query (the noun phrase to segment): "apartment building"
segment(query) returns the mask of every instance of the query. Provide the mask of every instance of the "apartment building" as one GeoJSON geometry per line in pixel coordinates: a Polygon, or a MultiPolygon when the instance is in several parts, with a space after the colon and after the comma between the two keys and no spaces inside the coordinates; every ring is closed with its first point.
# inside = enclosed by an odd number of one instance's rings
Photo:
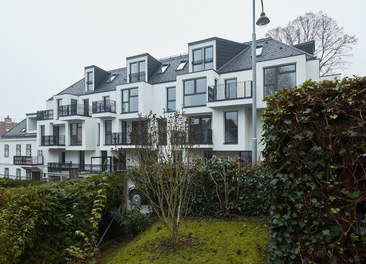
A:
{"type": "MultiPolygon", "coordinates": [[[[272,95],[279,89],[298,85],[309,79],[319,81],[319,60],[313,55],[314,41],[296,46],[289,46],[271,38],[257,40],[256,54],[257,66],[257,124],[252,123],[252,85],[251,42],[241,43],[215,37],[188,43],[187,54],[158,59],[147,53],[126,58],[126,67],[113,70],[105,70],[93,65],[84,68],[84,77],[64,90],[53,96],[46,103],[46,108],[27,115],[26,119],[13,129],[7,132],[0,140],[0,173],[12,164],[21,170],[21,175],[31,175],[35,178],[40,177],[51,177],[65,173],[72,168],[76,168],[80,173],[107,170],[112,170],[117,153],[116,149],[122,148],[127,155],[123,158],[128,161],[136,145],[129,133],[129,128],[137,127],[140,121],[138,114],[146,115],[152,112],[162,116],[166,112],[181,110],[191,118],[194,128],[200,131],[202,135],[196,143],[197,155],[208,157],[214,155],[251,159],[252,126],[257,125],[257,138],[260,139],[262,130],[261,115],[266,105],[266,98],[272,95]],[[23,153],[16,150],[22,139],[21,149],[31,144],[31,151],[26,153],[27,158],[23,158],[23,153]],[[19,137],[19,129],[25,133],[23,138],[19,137]]],[[[264,147],[259,145],[258,160],[264,147]]]]}

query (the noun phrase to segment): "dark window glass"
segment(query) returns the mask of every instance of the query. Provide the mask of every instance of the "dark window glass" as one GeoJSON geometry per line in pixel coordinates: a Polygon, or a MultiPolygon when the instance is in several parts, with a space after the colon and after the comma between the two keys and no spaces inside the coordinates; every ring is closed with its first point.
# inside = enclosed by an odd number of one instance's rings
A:
{"type": "Polygon", "coordinates": [[[206,104],[206,78],[201,78],[197,79],[184,81],[184,106],[187,107],[198,106],[202,106],[206,104]]]}
{"type": "Polygon", "coordinates": [[[105,123],[105,144],[107,145],[111,145],[112,143],[112,121],[110,120],[106,120],[105,123]]]}
{"type": "Polygon", "coordinates": [[[193,50],[193,61],[192,63],[194,72],[197,71],[212,69],[213,67],[213,48],[212,46],[210,47],[202,48],[193,50]]]}
{"type": "Polygon", "coordinates": [[[235,79],[228,79],[230,80],[225,80],[225,95],[226,99],[230,99],[237,98],[237,80],[235,79]]]}
{"type": "Polygon", "coordinates": [[[238,112],[234,111],[236,112],[225,112],[225,143],[234,144],[238,143],[238,112]]]}
{"type": "Polygon", "coordinates": [[[145,74],[146,66],[145,61],[141,61],[139,62],[135,62],[130,64],[130,82],[134,82],[145,81],[145,74]]]}
{"type": "Polygon", "coordinates": [[[128,89],[122,90],[122,113],[138,112],[138,88],[131,88],[133,89],[128,89]]]}
{"type": "Polygon", "coordinates": [[[176,110],[176,88],[174,87],[170,87],[168,88],[167,89],[167,112],[171,112],[176,110]]]}
{"type": "Polygon", "coordinates": [[[296,84],[296,65],[294,64],[289,64],[291,65],[286,65],[273,67],[264,69],[264,97],[272,96],[276,92],[280,89],[287,87],[294,87],[296,84]]]}
{"type": "Polygon", "coordinates": [[[73,123],[71,124],[70,125],[70,145],[81,145],[82,143],[82,124],[80,123],[73,123]]]}

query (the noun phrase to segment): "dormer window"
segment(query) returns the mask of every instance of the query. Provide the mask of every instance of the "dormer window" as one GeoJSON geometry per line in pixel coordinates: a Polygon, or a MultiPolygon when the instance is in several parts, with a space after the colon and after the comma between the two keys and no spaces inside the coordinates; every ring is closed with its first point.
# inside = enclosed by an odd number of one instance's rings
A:
{"type": "Polygon", "coordinates": [[[257,46],[256,49],[256,56],[261,56],[262,55],[263,47],[264,46],[257,46]]]}
{"type": "Polygon", "coordinates": [[[192,63],[193,67],[193,72],[211,69],[213,69],[213,48],[211,45],[210,47],[195,49],[193,51],[193,59],[192,63]]]}
{"type": "Polygon", "coordinates": [[[176,70],[179,71],[179,70],[183,70],[187,62],[185,59],[183,62],[182,60],[176,70]]]}
{"type": "Polygon", "coordinates": [[[92,91],[93,89],[93,73],[94,72],[91,71],[87,72],[87,78],[86,83],[87,87],[87,91],[92,91]]]}
{"type": "Polygon", "coordinates": [[[146,65],[145,61],[138,61],[140,62],[135,62],[130,64],[130,81],[131,83],[136,82],[145,81],[145,77],[146,65]]]}
{"type": "Polygon", "coordinates": [[[107,83],[110,83],[114,81],[114,79],[119,75],[117,74],[111,74],[108,80],[107,79],[107,83]]]}
{"type": "Polygon", "coordinates": [[[169,64],[163,64],[161,69],[161,73],[164,73],[167,69],[169,66],[169,64]]]}

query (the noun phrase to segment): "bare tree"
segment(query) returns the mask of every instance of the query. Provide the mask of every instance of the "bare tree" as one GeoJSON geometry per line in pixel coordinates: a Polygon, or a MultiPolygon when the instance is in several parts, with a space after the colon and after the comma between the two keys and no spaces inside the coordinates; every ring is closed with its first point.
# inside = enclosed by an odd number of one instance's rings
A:
{"type": "Polygon", "coordinates": [[[343,28],[339,26],[335,20],[320,11],[319,13],[308,12],[292,21],[290,21],[286,27],[277,27],[268,31],[266,34],[267,37],[272,37],[280,41],[290,45],[294,45],[314,40],[315,42],[315,55],[320,59],[320,73],[322,76],[334,73],[337,71],[345,69],[349,62],[348,60],[351,55],[351,51],[353,47],[357,42],[357,38],[344,33],[343,28]]]}
{"type": "Polygon", "coordinates": [[[192,154],[194,143],[188,138],[191,131],[190,120],[178,111],[166,117],[158,117],[152,114],[142,119],[142,128],[138,127],[131,131],[131,136],[138,138],[135,157],[136,165],[129,170],[130,176],[135,183],[137,188],[144,192],[149,199],[153,210],[159,218],[165,225],[170,235],[171,243],[174,248],[180,244],[179,226],[182,219],[186,216],[190,203],[192,194],[190,193],[195,173],[196,164],[192,154]]]}

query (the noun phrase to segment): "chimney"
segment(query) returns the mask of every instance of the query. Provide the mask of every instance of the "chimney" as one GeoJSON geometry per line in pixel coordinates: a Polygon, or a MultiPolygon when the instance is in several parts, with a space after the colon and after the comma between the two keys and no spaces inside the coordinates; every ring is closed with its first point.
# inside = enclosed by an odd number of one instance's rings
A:
{"type": "Polygon", "coordinates": [[[12,119],[8,116],[7,116],[4,121],[6,122],[4,123],[12,123],[12,119]]]}

